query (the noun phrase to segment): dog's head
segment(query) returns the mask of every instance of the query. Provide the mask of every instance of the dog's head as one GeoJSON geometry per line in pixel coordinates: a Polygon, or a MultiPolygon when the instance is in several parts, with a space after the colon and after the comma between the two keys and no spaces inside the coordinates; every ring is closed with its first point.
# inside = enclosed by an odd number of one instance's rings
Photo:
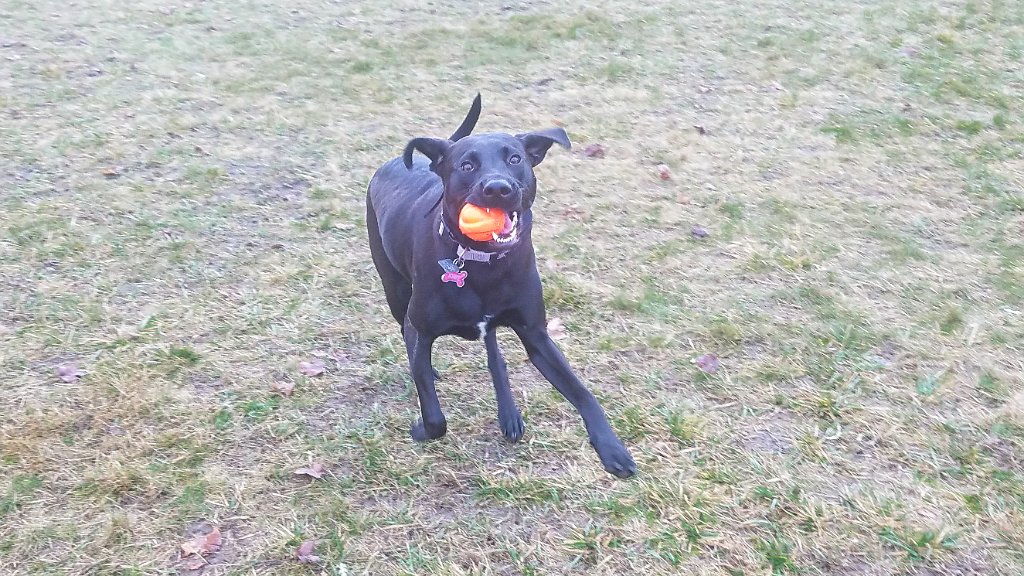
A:
{"type": "MultiPolygon", "coordinates": [[[[494,133],[465,136],[454,141],[434,138],[415,138],[406,145],[403,157],[406,166],[411,168],[413,151],[419,151],[431,160],[430,168],[443,180],[444,188],[442,203],[450,228],[464,206],[468,203],[487,208],[500,208],[507,216],[506,228],[489,242],[474,242],[492,249],[511,246],[522,236],[530,222],[529,212],[536,196],[536,181],[533,170],[545,157],[551,146],[556,143],[566,148],[570,147],[568,136],[562,128],[552,128],[544,130],[515,135],[494,133]]],[[[452,232],[458,234],[457,226],[452,232]]]]}

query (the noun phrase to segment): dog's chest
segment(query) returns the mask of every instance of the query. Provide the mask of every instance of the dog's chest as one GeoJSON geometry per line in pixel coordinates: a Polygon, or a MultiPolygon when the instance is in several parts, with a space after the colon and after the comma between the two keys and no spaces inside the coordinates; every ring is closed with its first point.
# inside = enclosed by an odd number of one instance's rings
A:
{"type": "Polygon", "coordinates": [[[479,340],[485,337],[491,324],[491,319],[486,317],[474,324],[468,324],[458,323],[450,325],[444,333],[456,336],[468,340],[479,340]]]}
{"type": "Polygon", "coordinates": [[[535,280],[530,277],[515,273],[520,262],[504,259],[488,262],[466,261],[460,266],[455,264],[455,260],[438,259],[437,267],[430,266],[426,276],[421,271],[420,278],[425,278],[414,298],[411,308],[417,317],[419,311],[428,312],[422,320],[438,328],[439,333],[454,335],[471,340],[483,338],[490,329],[496,326],[508,326],[516,324],[521,315],[519,311],[524,302],[524,294],[529,299],[533,297],[533,290],[524,289],[524,285],[535,280]]]}
{"type": "Polygon", "coordinates": [[[449,309],[449,315],[447,319],[449,324],[449,333],[470,340],[483,339],[491,327],[499,323],[495,319],[504,311],[478,305],[479,301],[473,302],[473,297],[461,300],[458,306],[449,309]]]}
{"type": "Polygon", "coordinates": [[[474,291],[462,289],[457,296],[446,298],[448,304],[445,316],[449,327],[445,332],[470,340],[476,340],[484,338],[489,330],[496,325],[506,325],[517,316],[514,304],[504,299],[495,299],[493,294],[481,296],[474,291]]]}

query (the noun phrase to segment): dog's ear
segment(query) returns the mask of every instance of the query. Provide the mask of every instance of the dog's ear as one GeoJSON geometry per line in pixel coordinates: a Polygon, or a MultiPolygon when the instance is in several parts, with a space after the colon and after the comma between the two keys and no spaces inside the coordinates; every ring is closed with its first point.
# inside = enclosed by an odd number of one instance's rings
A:
{"type": "Polygon", "coordinates": [[[537,166],[544,158],[552,144],[557,143],[568,150],[571,145],[565,130],[559,127],[539,131],[522,134],[516,136],[523,144],[528,155],[532,166],[537,166]]]}
{"type": "Polygon", "coordinates": [[[420,137],[412,139],[405,148],[403,154],[403,160],[408,170],[413,166],[413,153],[416,149],[429,158],[431,161],[430,169],[434,172],[453,142],[444,139],[420,137]]]}

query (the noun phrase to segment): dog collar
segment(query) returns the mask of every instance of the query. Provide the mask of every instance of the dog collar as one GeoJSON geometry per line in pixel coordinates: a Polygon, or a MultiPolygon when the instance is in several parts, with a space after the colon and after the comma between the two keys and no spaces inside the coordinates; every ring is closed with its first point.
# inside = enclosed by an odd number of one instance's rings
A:
{"type": "Polygon", "coordinates": [[[457,256],[454,262],[461,268],[461,264],[466,261],[484,262],[489,263],[492,259],[500,259],[505,257],[509,251],[493,252],[480,251],[463,246],[455,237],[445,222],[444,214],[442,211],[438,232],[439,236],[445,236],[446,231],[449,239],[456,243],[457,247],[457,256]]]}
{"type": "Polygon", "coordinates": [[[439,260],[438,263],[443,271],[441,278],[442,283],[453,283],[459,288],[463,288],[469,273],[463,269],[467,261],[472,261],[490,263],[492,259],[500,259],[505,257],[508,251],[496,252],[488,252],[467,248],[458,241],[446,224],[443,211],[440,215],[440,222],[438,230],[439,236],[443,238],[447,232],[447,237],[456,244],[456,258],[439,260]]]}

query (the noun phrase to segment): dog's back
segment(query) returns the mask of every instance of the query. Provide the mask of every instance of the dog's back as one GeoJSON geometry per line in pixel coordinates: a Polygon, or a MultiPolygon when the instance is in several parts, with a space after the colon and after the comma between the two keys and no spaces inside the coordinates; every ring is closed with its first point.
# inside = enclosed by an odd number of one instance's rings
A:
{"type": "MultiPolygon", "coordinates": [[[[414,208],[418,210],[422,207],[423,215],[429,212],[432,206],[422,201],[429,196],[430,202],[435,205],[440,198],[440,190],[435,194],[431,193],[441,185],[440,179],[431,171],[429,162],[420,158],[408,158],[404,156],[387,161],[375,172],[368,186],[367,197],[367,222],[370,233],[371,248],[376,244],[383,244],[382,237],[388,237],[387,230],[393,226],[404,225],[405,219],[392,217],[414,208]],[[374,226],[369,226],[372,219],[374,226]]],[[[481,97],[479,92],[474,99],[466,116],[460,125],[448,139],[453,142],[469,136],[474,129],[481,113],[481,97]]]]}

